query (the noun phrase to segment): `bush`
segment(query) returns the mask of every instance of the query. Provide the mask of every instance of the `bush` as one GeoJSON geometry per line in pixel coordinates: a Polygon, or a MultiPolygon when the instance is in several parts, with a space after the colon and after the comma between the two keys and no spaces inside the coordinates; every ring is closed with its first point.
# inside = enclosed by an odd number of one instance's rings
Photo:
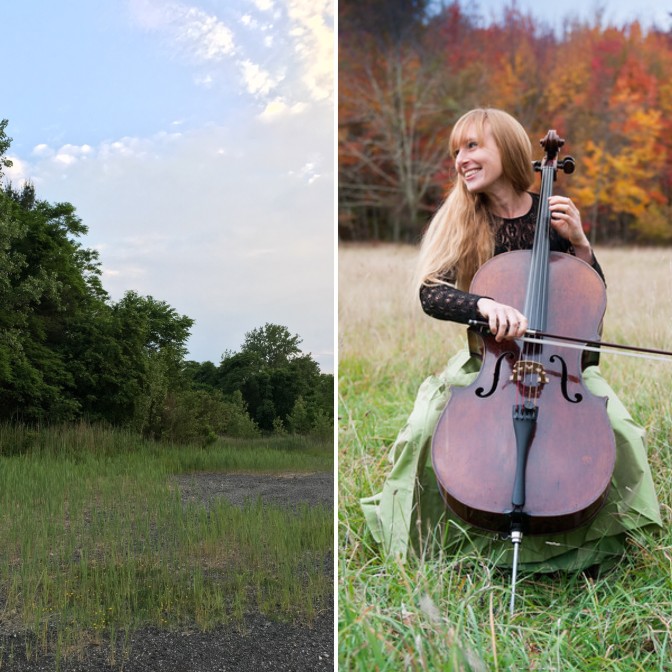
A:
{"type": "Polygon", "coordinates": [[[226,399],[220,391],[186,390],[168,395],[164,408],[161,431],[161,438],[176,443],[198,443],[205,446],[215,441],[218,436],[226,436],[246,438],[252,438],[259,435],[259,429],[249,416],[240,393],[234,393],[230,399],[226,399]]]}
{"type": "Polygon", "coordinates": [[[292,411],[287,417],[287,424],[291,433],[296,434],[309,434],[311,427],[311,422],[307,406],[302,396],[298,396],[292,409],[292,411]]]}

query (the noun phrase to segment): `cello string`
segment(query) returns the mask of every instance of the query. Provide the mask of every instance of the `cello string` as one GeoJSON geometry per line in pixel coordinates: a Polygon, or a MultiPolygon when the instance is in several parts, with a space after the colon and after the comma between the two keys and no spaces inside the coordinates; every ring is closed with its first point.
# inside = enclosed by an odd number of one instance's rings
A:
{"type": "MultiPolygon", "coordinates": [[[[527,288],[528,294],[526,298],[526,305],[525,312],[531,322],[538,325],[539,285],[538,281],[540,266],[539,262],[540,234],[541,234],[540,227],[536,226],[535,229],[534,241],[532,249],[529,275],[527,288]]],[[[529,361],[536,361],[538,346],[525,349],[526,355],[525,359],[529,361]]],[[[542,203],[541,215],[539,221],[543,218],[543,193],[544,187],[543,170],[542,173],[541,195],[542,203]]],[[[529,394],[530,387],[525,385],[523,389],[529,394]]],[[[524,383],[527,382],[527,373],[523,372],[524,383]]]]}
{"type": "MultiPolygon", "coordinates": [[[[540,197],[541,203],[541,210],[538,218],[533,249],[534,267],[533,271],[534,285],[533,319],[536,324],[544,326],[539,329],[545,329],[545,321],[548,284],[548,274],[549,208],[548,201],[552,184],[553,166],[544,165],[542,169],[541,193],[540,197]]],[[[532,350],[533,354],[532,360],[537,366],[536,371],[541,370],[542,354],[543,346],[536,345],[532,350]]],[[[538,405],[539,373],[534,389],[534,406],[538,405]]]]}
{"type": "MultiPolygon", "coordinates": [[[[545,178],[543,184],[545,188],[543,196],[543,216],[541,221],[542,229],[540,233],[543,247],[543,260],[542,265],[540,295],[539,299],[540,311],[539,322],[544,324],[544,329],[546,326],[549,272],[548,266],[549,262],[550,236],[550,210],[548,201],[552,192],[552,187],[554,175],[554,165],[548,165],[544,167],[543,177],[545,178]]],[[[543,345],[538,348],[539,360],[539,364],[541,365],[543,345]]]]}

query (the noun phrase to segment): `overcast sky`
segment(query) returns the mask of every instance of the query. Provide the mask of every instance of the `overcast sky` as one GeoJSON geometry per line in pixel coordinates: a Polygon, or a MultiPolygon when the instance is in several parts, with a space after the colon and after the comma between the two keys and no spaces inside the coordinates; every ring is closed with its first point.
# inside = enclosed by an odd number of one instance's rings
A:
{"type": "Polygon", "coordinates": [[[192,360],[218,362],[225,349],[239,350],[245,333],[270,321],[287,326],[328,373],[334,368],[334,187],[333,0],[105,0],[11,0],[2,6],[4,64],[0,119],[7,118],[14,168],[5,171],[15,186],[30,178],[40,199],[71,202],[90,231],[83,244],[99,251],[105,287],[115,301],[131,289],[164,301],[196,321],[188,346],[192,360]]]}

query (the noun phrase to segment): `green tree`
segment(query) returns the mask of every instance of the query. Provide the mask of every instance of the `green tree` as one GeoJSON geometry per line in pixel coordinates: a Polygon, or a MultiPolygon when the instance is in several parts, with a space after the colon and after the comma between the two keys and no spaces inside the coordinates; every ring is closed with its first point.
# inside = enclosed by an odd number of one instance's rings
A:
{"type": "Polygon", "coordinates": [[[124,336],[120,361],[132,387],[131,394],[126,397],[133,406],[125,409],[126,416],[132,414],[134,426],[144,434],[158,438],[162,434],[163,408],[169,391],[179,389],[182,384],[182,364],[193,319],[179,314],[165,302],[157,300],[150,296],[144,297],[130,290],[112,309],[124,336]]]}
{"type": "Polygon", "coordinates": [[[2,168],[7,167],[11,167],[13,164],[5,155],[11,144],[11,139],[6,135],[5,130],[8,124],[8,119],[0,120],[0,179],[3,175],[2,168]]]}
{"type": "Polygon", "coordinates": [[[241,353],[256,357],[263,367],[274,368],[287,362],[298,356],[301,352],[299,345],[302,339],[297,335],[292,335],[285,326],[270,323],[266,323],[263,327],[258,328],[246,333],[244,342],[241,348],[241,353]]]}
{"type": "MultiPolygon", "coordinates": [[[[280,426],[289,427],[289,419],[300,397],[308,419],[307,423],[301,423],[301,432],[308,432],[319,412],[329,418],[333,418],[333,376],[320,373],[318,365],[309,354],[302,353],[299,348],[302,339],[297,335],[292,335],[286,327],[268,323],[264,327],[252,330],[247,335],[239,353],[226,351],[218,368],[216,388],[228,395],[237,390],[241,393],[250,415],[262,430],[268,432],[277,432],[280,426]]],[[[212,381],[212,372],[205,366],[197,370],[192,368],[193,381],[197,384],[204,380],[206,373],[212,381]]],[[[292,431],[297,431],[296,421],[292,431]]]]}
{"type": "Polygon", "coordinates": [[[94,252],[83,250],[76,239],[86,231],[70,204],[53,205],[35,199],[33,185],[27,185],[19,191],[7,186],[0,194],[0,226],[3,230],[0,256],[3,272],[0,293],[0,329],[2,344],[0,348],[0,417],[37,421],[62,421],[71,419],[81,413],[81,404],[76,391],[76,382],[70,363],[70,348],[77,335],[71,328],[82,314],[90,312],[104,297],[98,278],[97,258],[94,252]]]}
{"type": "Polygon", "coordinates": [[[34,422],[62,422],[80,417],[128,425],[132,423],[150,433],[160,432],[161,410],[167,391],[181,385],[181,368],[192,319],[178,314],[164,302],[130,292],[118,303],[111,303],[100,281],[101,272],[96,252],[83,247],[78,240],[88,231],[70,203],[51,204],[36,198],[34,186],[26,183],[20,190],[9,185],[0,190],[0,369],[0,419],[34,422]]]}

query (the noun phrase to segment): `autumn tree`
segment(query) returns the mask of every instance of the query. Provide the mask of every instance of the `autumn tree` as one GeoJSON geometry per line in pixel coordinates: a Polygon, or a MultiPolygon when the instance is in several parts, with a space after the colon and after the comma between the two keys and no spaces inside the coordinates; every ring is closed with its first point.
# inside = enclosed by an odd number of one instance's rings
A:
{"type": "MultiPolygon", "coordinates": [[[[560,32],[554,33],[510,2],[502,8],[501,18],[488,20],[469,4],[456,1],[425,11],[421,22],[415,21],[412,37],[393,42],[370,38],[371,31],[350,34],[347,29],[339,37],[339,227],[344,237],[415,240],[454,177],[445,143],[455,119],[473,106],[497,107],[511,112],[526,127],[535,148],[550,127],[567,139],[564,151],[576,156],[577,172],[557,188],[575,198],[591,240],[666,242],[672,239],[672,45],[669,34],[653,28],[644,31],[637,21],[621,26],[606,25],[599,9],[591,20],[566,19],[560,32]]],[[[363,11],[358,18],[372,16],[363,11]]]]}
{"type": "Polygon", "coordinates": [[[420,29],[429,4],[429,0],[342,0],[338,3],[339,19],[339,38],[343,33],[357,36],[380,44],[399,44],[409,40],[420,29]]]}
{"type": "Polygon", "coordinates": [[[421,214],[434,190],[442,190],[440,175],[448,155],[445,119],[454,117],[456,110],[445,75],[441,71],[438,59],[424,46],[425,30],[417,20],[414,30],[394,33],[394,39],[374,39],[365,31],[345,28],[339,34],[340,71],[344,74],[339,80],[339,178],[340,224],[342,235],[359,238],[363,221],[366,233],[394,240],[412,240],[417,236],[421,214]],[[373,222],[373,230],[366,231],[368,221],[373,222]]]}
{"type": "Polygon", "coordinates": [[[575,139],[572,144],[581,147],[578,168],[569,191],[584,214],[584,220],[593,243],[607,239],[624,241],[639,237],[662,240],[667,236],[663,227],[646,225],[665,202],[663,179],[668,153],[664,140],[665,123],[660,104],[660,77],[665,71],[670,72],[670,62],[665,63],[652,47],[651,41],[657,41],[653,34],[643,34],[638,24],[634,23],[629,30],[612,28],[584,27],[573,35],[574,39],[592,54],[590,71],[578,66],[574,92],[582,105],[570,107],[564,117],[569,132],[575,139]]]}

